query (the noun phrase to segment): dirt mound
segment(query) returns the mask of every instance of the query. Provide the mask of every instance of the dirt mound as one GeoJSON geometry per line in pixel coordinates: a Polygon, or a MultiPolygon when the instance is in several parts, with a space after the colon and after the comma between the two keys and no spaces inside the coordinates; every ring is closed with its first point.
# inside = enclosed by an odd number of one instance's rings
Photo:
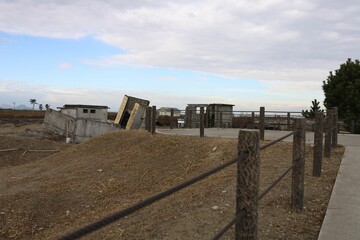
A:
{"type": "MultiPolygon", "coordinates": [[[[1,207],[0,218],[0,237],[16,239],[53,239],[86,224],[130,205],[175,185],[236,156],[237,141],[233,139],[207,138],[153,135],[143,131],[120,131],[95,138],[77,145],[72,146],[43,159],[18,166],[8,167],[0,169],[0,203],[1,207]]],[[[207,179],[168,198],[152,205],[87,237],[87,239],[209,239],[233,217],[235,206],[235,165],[207,179]]],[[[284,181],[262,201],[260,212],[260,239],[315,239],[325,212],[327,203],[340,161],[342,148],[337,150],[332,161],[324,160],[324,176],[320,178],[309,177],[312,168],[308,167],[306,187],[313,190],[306,190],[306,210],[302,213],[293,212],[289,207],[290,181],[289,177],[284,181]]],[[[262,190],[290,165],[292,145],[288,143],[280,143],[277,147],[261,152],[261,188],[262,190]]],[[[232,229],[227,235],[233,237],[232,229]]]]}

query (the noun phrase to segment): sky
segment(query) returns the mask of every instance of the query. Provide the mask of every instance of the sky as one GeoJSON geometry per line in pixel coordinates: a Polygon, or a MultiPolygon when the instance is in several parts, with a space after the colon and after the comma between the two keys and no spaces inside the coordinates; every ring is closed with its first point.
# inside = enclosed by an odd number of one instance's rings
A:
{"type": "Polygon", "coordinates": [[[309,109],[313,99],[324,101],[322,85],[331,71],[335,70],[349,58],[359,59],[360,49],[360,2],[356,0],[313,0],[309,1],[297,0],[176,0],[106,0],[0,0],[0,104],[31,106],[29,100],[34,97],[38,103],[47,104],[54,108],[67,104],[89,104],[110,106],[110,111],[117,111],[125,94],[146,99],[158,107],[176,107],[183,110],[188,103],[217,103],[234,104],[236,110],[258,110],[261,105],[268,110],[294,110],[309,109]]]}

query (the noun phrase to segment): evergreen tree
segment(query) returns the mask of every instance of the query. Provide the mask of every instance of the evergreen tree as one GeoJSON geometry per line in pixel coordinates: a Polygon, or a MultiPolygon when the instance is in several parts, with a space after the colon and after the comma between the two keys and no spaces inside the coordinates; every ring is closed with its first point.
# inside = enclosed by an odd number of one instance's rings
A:
{"type": "Polygon", "coordinates": [[[339,69],[334,71],[336,73],[331,72],[326,81],[323,81],[323,88],[325,96],[324,104],[327,109],[334,107],[338,107],[339,118],[344,119],[345,123],[350,127],[352,120],[355,124],[355,132],[360,134],[360,64],[359,60],[352,61],[351,59],[348,59],[345,64],[341,64],[339,69]]]}
{"type": "Polygon", "coordinates": [[[315,112],[321,112],[325,111],[320,109],[322,108],[318,105],[321,103],[316,100],[318,99],[314,99],[314,101],[312,101],[312,106],[310,106],[310,110],[306,110],[304,111],[303,109],[302,114],[305,118],[315,118],[315,112]]]}

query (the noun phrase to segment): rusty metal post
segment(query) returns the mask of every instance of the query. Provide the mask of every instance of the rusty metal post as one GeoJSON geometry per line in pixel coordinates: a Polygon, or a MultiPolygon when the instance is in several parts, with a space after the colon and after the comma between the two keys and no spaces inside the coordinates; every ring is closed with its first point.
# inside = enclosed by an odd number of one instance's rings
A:
{"type": "Polygon", "coordinates": [[[175,109],[171,108],[170,121],[170,129],[173,129],[174,127],[174,110],[175,109]]]}
{"type": "Polygon", "coordinates": [[[200,137],[204,137],[204,107],[200,107],[200,137]]]}
{"type": "Polygon", "coordinates": [[[151,119],[151,134],[155,134],[156,128],[156,117],[157,113],[156,110],[156,106],[152,106],[151,119]]]}
{"type": "Polygon", "coordinates": [[[243,208],[246,212],[246,215],[235,222],[235,239],[240,240],[244,239],[249,240],[257,240],[258,222],[258,204],[260,157],[260,135],[259,130],[240,130],[238,140],[238,156],[247,156],[244,160],[237,162],[237,178],[236,201],[236,215],[240,214],[243,208]]]}
{"type": "Polygon", "coordinates": [[[323,142],[323,122],[324,116],[323,112],[315,112],[314,136],[314,140],[313,159],[313,176],[319,177],[321,176],[322,162],[323,142]]]}
{"type": "Polygon", "coordinates": [[[287,115],[287,131],[290,131],[291,127],[290,129],[290,112],[288,112],[287,115]]]}
{"type": "Polygon", "coordinates": [[[260,107],[260,115],[259,126],[260,134],[260,138],[263,142],[264,139],[265,133],[264,134],[265,128],[265,107],[260,107]]]}
{"type": "Polygon", "coordinates": [[[332,132],[332,147],[336,147],[338,144],[338,109],[337,107],[333,107],[332,109],[333,115],[332,132]]]}
{"type": "Polygon", "coordinates": [[[295,119],[294,124],[293,147],[293,164],[295,164],[292,170],[292,188],[291,203],[292,207],[298,210],[303,210],[304,200],[304,184],[305,162],[305,129],[306,131],[305,122],[305,118],[301,119],[295,119]]]}
{"type": "Polygon", "coordinates": [[[327,109],[326,118],[325,135],[324,151],[324,155],[326,158],[330,158],[331,152],[331,141],[332,135],[332,121],[333,123],[332,116],[332,112],[334,112],[330,109],[327,109]]]}

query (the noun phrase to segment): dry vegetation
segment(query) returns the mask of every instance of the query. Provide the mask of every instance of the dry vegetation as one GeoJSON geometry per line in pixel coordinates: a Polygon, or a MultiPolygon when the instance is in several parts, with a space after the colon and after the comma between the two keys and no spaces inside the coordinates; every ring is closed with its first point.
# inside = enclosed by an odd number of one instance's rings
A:
{"type": "MultiPolygon", "coordinates": [[[[0,152],[1,163],[0,168],[0,239],[52,239],[144,199],[154,194],[176,185],[235,156],[237,143],[235,139],[207,138],[153,135],[140,131],[123,131],[104,135],[70,147],[45,135],[29,136],[21,136],[23,131],[8,125],[6,129],[13,128],[16,134],[1,133],[0,149],[21,147],[21,151],[11,153],[0,152]],[[38,155],[26,155],[18,162],[19,155],[27,148],[50,148],[62,150],[50,156],[38,155]]],[[[133,214],[89,236],[84,239],[209,239],[233,217],[235,206],[235,165],[209,178],[133,214]]],[[[290,180],[289,175],[261,201],[259,216],[259,231],[260,239],[316,239],[322,222],[344,149],[336,148],[331,159],[324,159],[322,178],[311,177],[312,162],[311,151],[308,156],[306,164],[305,207],[303,212],[293,211],[290,207],[290,180]]],[[[261,152],[261,191],[265,188],[291,164],[292,144],[283,142],[261,152]]],[[[233,228],[222,239],[233,239],[233,228]]]]}

